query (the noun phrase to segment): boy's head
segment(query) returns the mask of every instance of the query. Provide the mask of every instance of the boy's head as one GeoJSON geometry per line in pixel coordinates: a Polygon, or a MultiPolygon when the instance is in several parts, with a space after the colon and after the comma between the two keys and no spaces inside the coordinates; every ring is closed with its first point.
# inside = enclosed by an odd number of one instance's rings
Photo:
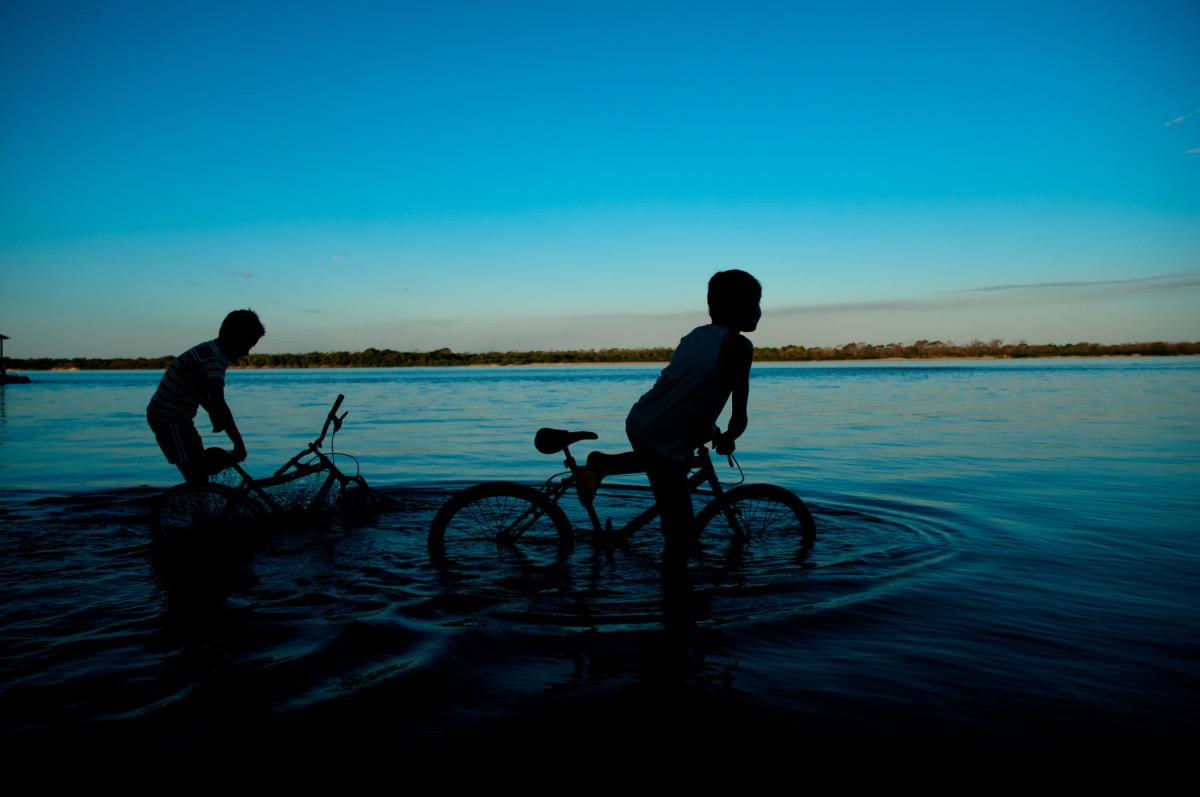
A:
{"type": "Polygon", "coordinates": [[[223,321],[220,328],[218,338],[227,357],[232,360],[248,354],[250,349],[265,335],[265,329],[256,313],[249,309],[231,311],[223,321]]]}
{"type": "Polygon", "coordinates": [[[737,331],[754,331],[761,316],[760,303],[762,291],[761,286],[757,279],[745,271],[734,269],[714,273],[708,284],[708,302],[710,315],[714,323],[721,324],[737,331]]]}

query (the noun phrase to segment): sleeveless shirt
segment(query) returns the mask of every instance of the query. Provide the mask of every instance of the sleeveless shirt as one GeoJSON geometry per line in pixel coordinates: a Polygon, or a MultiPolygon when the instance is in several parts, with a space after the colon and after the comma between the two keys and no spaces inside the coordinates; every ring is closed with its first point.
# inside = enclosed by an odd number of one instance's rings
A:
{"type": "Polygon", "coordinates": [[[697,328],[681,339],[668,365],[661,373],[654,386],[638,400],[629,412],[626,423],[627,434],[635,446],[646,448],[666,458],[678,461],[685,461],[697,447],[711,438],[712,428],[728,400],[732,387],[731,382],[722,383],[720,371],[720,353],[726,338],[737,333],[723,326],[711,324],[697,328]]]}

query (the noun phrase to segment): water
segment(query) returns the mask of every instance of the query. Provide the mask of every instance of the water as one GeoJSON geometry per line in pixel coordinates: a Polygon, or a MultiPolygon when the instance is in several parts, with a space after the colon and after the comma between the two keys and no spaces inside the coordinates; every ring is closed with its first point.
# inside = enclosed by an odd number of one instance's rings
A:
{"type": "MultiPolygon", "coordinates": [[[[749,430],[738,445],[747,480],[780,483],[806,499],[818,520],[818,543],[805,567],[753,561],[732,572],[695,571],[691,590],[665,593],[656,567],[660,541],[652,528],[609,555],[582,543],[561,569],[532,578],[498,570],[475,579],[450,578],[429,565],[423,537],[433,513],[455,488],[482,479],[540,482],[562,465],[532,448],[539,425],[596,430],[600,450],[621,450],[624,412],[658,373],[650,366],[230,372],[227,392],[249,448],[248,470],[265,476],[316,434],[329,403],[341,391],[350,415],[335,442],[394,503],[370,524],[297,525],[197,561],[179,561],[149,546],[145,516],[151,496],[178,479],[158,452],[143,415],[157,372],[42,373],[0,392],[0,640],[0,711],[10,744],[152,744],[161,749],[223,748],[266,736],[286,744],[437,748],[446,744],[579,746],[613,732],[655,750],[663,737],[705,743],[803,739],[811,746],[919,747],[933,742],[977,749],[1162,748],[1195,734],[1200,721],[1200,544],[1200,361],[1190,357],[1051,361],[761,365],[753,371],[749,430]]],[[[620,490],[601,501],[601,513],[621,523],[647,504],[643,492],[620,490]]]]}

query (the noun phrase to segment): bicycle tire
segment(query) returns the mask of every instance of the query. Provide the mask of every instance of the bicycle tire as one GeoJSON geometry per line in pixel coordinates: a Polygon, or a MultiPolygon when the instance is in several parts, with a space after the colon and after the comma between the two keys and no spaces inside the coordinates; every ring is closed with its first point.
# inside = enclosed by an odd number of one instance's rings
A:
{"type": "Polygon", "coordinates": [[[737,487],[727,492],[704,507],[696,521],[702,548],[741,556],[750,555],[757,559],[804,559],[812,549],[816,538],[815,522],[808,508],[800,498],[785,488],[769,484],[756,484],[737,487]],[[731,513],[737,524],[736,528],[729,522],[731,513]]]}
{"type": "Polygon", "coordinates": [[[377,502],[375,495],[365,482],[351,481],[339,494],[338,500],[339,512],[344,516],[354,520],[366,519],[373,515],[376,510],[377,502]]]}
{"type": "Polygon", "coordinates": [[[169,543],[179,543],[204,539],[261,520],[264,515],[262,508],[242,494],[222,484],[207,483],[202,485],[180,484],[166,490],[155,502],[151,515],[151,533],[156,538],[169,543]]]}
{"type": "Polygon", "coordinates": [[[495,569],[499,565],[546,566],[561,560],[573,547],[572,525],[559,506],[531,487],[511,482],[494,482],[471,486],[451,496],[438,512],[431,523],[427,543],[430,558],[436,566],[475,570],[495,569]]]}

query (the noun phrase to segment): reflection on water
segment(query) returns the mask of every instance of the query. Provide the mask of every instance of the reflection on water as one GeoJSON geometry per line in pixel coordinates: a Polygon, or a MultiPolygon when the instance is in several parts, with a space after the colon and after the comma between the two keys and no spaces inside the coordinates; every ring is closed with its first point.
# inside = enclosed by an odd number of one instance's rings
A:
{"type": "MultiPolygon", "coordinates": [[[[818,523],[818,542],[802,568],[755,557],[698,561],[682,589],[665,589],[659,570],[660,539],[652,526],[621,548],[593,547],[585,533],[567,559],[541,568],[498,557],[472,573],[448,573],[429,564],[424,541],[430,518],[454,488],[471,480],[500,477],[540,482],[561,464],[532,450],[532,431],[543,424],[596,430],[600,447],[617,451],[625,408],[655,373],[638,367],[232,373],[229,395],[249,438],[251,472],[271,471],[313,434],[334,394],[345,391],[350,416],[335,445],[360,457],[367,480],[386,486],[393,505],[367,525],[297,525],[181,561],[149,545],[147,503],[172,477],[140,412],[157,374],[51,374],[7,398],[12,414],[0,431],[0,709],[10,743],[142,743],[179,750],[273,738],[293,744],[433,745],[485,740],[502,747],[518,738],[562,750],[605,740],[614,724],[651,749],[664,737],[723,739],[736,726],[744,743],[782,733],[817,747],[868,738],[885,747],[926,741],[1014,749],[1128,743],[1161,744],[1196,733],[1200,554],[1193,538],[1200,521],[1200,370],[1191,360],[759,368],[752,383],[751,429],[738,451],[750,480],[784,483],[808,500],[818,523]]],[[[645,506],[644,492],[614,489],[600,501],[601,514],[620,526],[645,506]]],[[[561,504],[579,530],[587,524],[570,495],[561,504]]]]}
{"type": "MultiPolygon", "coordinates": [[[[452,736],[481,711],[488,722],[502,722],[509,708],[480,709],[554,696],[590,703],[596,690],[659,690],[696,697],[737,695],[744,650],[730,644],[721,628],[773,623],[800,624],[827,611],[874,598],[952,554],[951,540],[942,528],[915,529],[884,517],[838,507],[817,508],[825,543],[808,568],[780,568],[769,561],[716,571],[697,563],[688,582],[665,589],[660,573],[658,529],[645,529],[627,547],[595,549],[587,539],[555,566],[518,567],[503,559],[470,573],[444,571],[427,561],[424,535],[433,513],[451,493],[443,490],[389,490],[389,509],[366,526],[306,526],[278,530],[271,536],[190,551],[186,557],[148,544],[143,527],[149,493],[106,493],[5,505],[13,526],[4,552],[4,578],[18,607],[9,618],[21,631],[6,665],[3,708],[12,729],[35,734],[44,728],[46,705],[59,704],[59,722],[127,719],[133,728],[163,721],[163,712],[206,713],[218,706],[255,723],[281,712],[343,711],[343,701],[366,696],[404,707],[423,702],[426,679],[436,673],[449,690],[426,707],[452,736]]],[[[638,513],[649,496],[618,491],[597,500],[601,514],[620,518],[638,513]]],[[[396,721],[398,735],[425,733],[415,721],[396,721]]]]}

